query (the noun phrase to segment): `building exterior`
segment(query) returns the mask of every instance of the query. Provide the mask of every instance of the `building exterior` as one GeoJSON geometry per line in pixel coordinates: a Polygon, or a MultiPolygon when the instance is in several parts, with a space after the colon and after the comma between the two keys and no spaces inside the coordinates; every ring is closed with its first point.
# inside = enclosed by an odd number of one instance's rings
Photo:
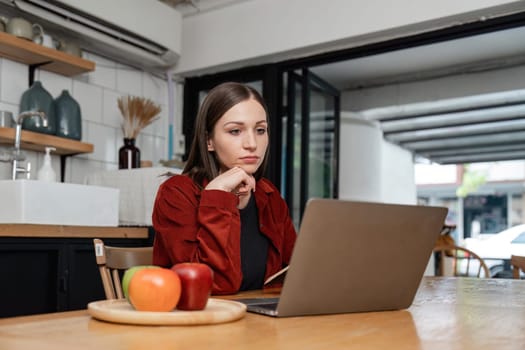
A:
{"type": "Polygon", "coordinates": [[[525,160],[482,163],[475,163],[462,165],[415,164],[415,179],[417,187],[418,202],[422,204],[445,206],[449,208],[447,223],[458,225],[453,235],[460,242],[469,237],[475,238],[480,234],[495,233],[524,222],[524,200],[525,160]]]}

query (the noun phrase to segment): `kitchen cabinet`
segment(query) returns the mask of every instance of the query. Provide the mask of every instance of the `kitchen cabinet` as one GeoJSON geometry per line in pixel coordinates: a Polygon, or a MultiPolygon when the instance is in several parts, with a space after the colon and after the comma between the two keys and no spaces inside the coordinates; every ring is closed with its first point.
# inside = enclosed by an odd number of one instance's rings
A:
{"type": "Polygon", "coordinates": [[[95,258],[92,238],[102,238],[106,244],[116,246],[147,246],[153,243],[153,229],[145,227],[135,228],[116,228],[39,225],[0,225],[0,276],[2,276],[2,286],[0,290],[0,317],[47,313],[51,312],[84,309],[90,301],[105,299],[102,283],[95,258]],[[38,232],[35,236],[31,232],[38,232]]]}

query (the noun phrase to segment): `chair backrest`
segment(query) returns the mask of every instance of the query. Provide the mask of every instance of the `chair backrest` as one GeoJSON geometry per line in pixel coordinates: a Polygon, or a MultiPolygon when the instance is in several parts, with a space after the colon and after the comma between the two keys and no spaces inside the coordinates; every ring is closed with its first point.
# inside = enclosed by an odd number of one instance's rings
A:
{"type": "Polygon", "coordinates": [[[520,271],[521,271],[525,272],[525,256],[523,256],[511,255],[511,262],[513,273],[513,278],[516,279],[520,279],[520,271]]]}
{"type": "Polygon", "coordinates": [[[457,245],[437,245],[434,249],[434,253],[439,253],[436,258],[439,260],[436,275],[440,276],[453,275],[451,276],[479,277],[491,278],[490,270],[482,258],[475,253],[468,249],[457,245]],[[447,269],[447,263],[452,264],[451,268],[447,269]]]}
{"type": "Polygon", "coordinates": [[[153,247],[118,247],[106,246],[102,240],[98,239],[93,239],[96,259],[103,285],[106,299],[119,299],[124,297],[119,274],[122,271],[134,266],[141,265],[152,265],[153,247]]]}

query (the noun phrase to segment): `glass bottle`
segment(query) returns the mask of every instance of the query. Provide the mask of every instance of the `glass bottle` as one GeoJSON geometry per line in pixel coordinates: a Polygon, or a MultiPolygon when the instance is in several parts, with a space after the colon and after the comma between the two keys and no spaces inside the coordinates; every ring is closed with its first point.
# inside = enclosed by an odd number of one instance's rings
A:
{"type": "Polygon", "coordinates": [[[124,144],[119,150],[119,169],[125,169],[140,168],[140,151],[135,145],[135,139],[129,138],[124,138],[124,144]]]}

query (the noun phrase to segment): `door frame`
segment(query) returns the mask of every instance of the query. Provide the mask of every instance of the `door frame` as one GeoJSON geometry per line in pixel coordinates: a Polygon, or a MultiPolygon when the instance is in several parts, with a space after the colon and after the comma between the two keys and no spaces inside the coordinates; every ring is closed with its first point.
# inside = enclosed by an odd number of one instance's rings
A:
{"type": "Polygon", "coordinates": [[[310,110],[311,94],[312,88],[331,95],[334,99],[334,130],[333,169],[334,175],[332,180],[333,191],[330,198],[338,198],[339,168],[339,148],[340,126],[340,92],[336,88],[332,86],[312,72],[307,67],[303,67],[298,74],[297,70],[291,70],[286,72],[287,80],[287,136],[286,138],[288,146],[286,150],[286,168],[291,171],[286,172],[285,198],[290,209],[293,208],[294,190],[294,176],[293,167],[295,150],[294,149],[295,138],[294,127],[296,111],[296,104],[291,102],[296,100],[297,94],[295,87],[297,83],[301,85],[300,97],[301,99],[301,155],[299,207],[300,218],[302,218],[307,201],[310,197],[309,192],[309,159],[310,129],[311,115],[310,110]]]}

